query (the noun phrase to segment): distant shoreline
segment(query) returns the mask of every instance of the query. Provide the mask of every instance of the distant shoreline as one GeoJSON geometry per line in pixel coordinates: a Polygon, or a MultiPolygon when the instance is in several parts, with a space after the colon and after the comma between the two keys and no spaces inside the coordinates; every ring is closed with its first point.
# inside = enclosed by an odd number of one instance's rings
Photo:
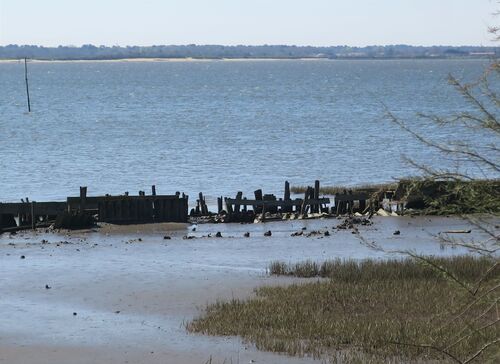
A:
{"type": "Polygon", "coordinates": [[[373,60],[396,59],[459,59],[496,57],[500,55],[500,47],[492,46],[469,46],[465,45],[457,46],[444,45],[424,46],[415,46],[402,44],[390,45],[350,46],[345,45],[329,46],[266,45],[198,45],[194,44],[182,45],[121,46],[97,46],[90,44],[79,46],[68,46],[62,45],[49,47],[34,45],[11,45],[0,46],[0,59],[21,59],[25,57],[42,60],[87,60],[110,61],[119,60],[134,61],[175,61],[232,60],[236,61],[249,60],[351,60],[366,59],[373,60]]]}
{"type": "MultiPolygon", "coordinates": [[[[282,58],[271,57],[239,58],[195,58],[191,57],[175,58],[127,58],[105,59],[44,59],[28,58],[29,62],[40,63],[120,63],[159,62],[211,62],[215,61],[228,62],[270,61],[391,61],[398,60],[402,61],[413,60],[488,60],[492,57],[480,56],[469,56],[465,57],[377,57],[346,57],[328,58],[324,57],[282,58]]],[[[23,57],[18,59],[0,59],[0,63],[18,63],[24,60],[23,57]]]]}

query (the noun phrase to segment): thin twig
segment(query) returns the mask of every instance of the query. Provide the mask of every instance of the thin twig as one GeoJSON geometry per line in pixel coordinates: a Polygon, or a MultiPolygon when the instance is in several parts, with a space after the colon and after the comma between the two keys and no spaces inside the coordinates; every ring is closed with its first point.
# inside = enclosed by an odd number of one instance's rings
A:
{"type": "Polygon", "coordinates": [[[497,343],[500,342],[500,338],[496,338],[496,339],[486,344],[472,356],[470,358],[463,362],[463,364],[467,364],[471,362],[484,352],[488,347],[497,343]]]}
{"type": "Polygon", "coordinates": [[[408,346],[421,348],[425,348],[432,349],[446,355],[458,363],[463,364],[463,362],[453,355],[445,350],[442,349],[436,346],[428,344],[423,344],[405,343],[394,341],[389,341],[388,344],[400,345],[404,346],[408,346]]]}

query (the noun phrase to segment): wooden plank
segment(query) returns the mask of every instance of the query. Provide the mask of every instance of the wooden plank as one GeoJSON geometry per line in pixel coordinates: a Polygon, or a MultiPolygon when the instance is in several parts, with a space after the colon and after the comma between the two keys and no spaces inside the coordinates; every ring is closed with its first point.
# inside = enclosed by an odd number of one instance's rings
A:
{"type": "MultiPolygon", "coordinates": [[[[121,200],[125,198],[132,199],[148,200],[167,199],[175,200],[178,199],[183,199],[175,195],[159,195],[153,196],[149,195],[149,196],[143,195],[145,196],[140,196],[134,195],[136,196],[127,195],[129,196],[122,195],[118,195],[114,196],[110,195],[108,196],[101,196],[87,197],[87,202],[94,203],[99,201],[106,200],[112,201],[113,200],[121,200]]],[[[79,202],[80,197],[68,197],[67,202],[74,204],[79,202]]]]}
{"type": "MultiPolygon", "coordinates": [[[[36,214],[40,216],[45,215],[58,215],[66,210],[66,202],[37,202],[36,207],[36,214]]],[[[31,214],[31,209],[30,204],[24,203],[0,203],[0,214],[10,214],[14,215],[21,214],[31,214]]]]}
{"type": "Polygon", "coordinates": [[[335,195],[335,201],[355,201],[366,200],[368,199],[368,195],[363,193],[358,193],[360,194],[343,194],[335,195]]]}
{"type": "MultiPolygon", "coordinates": [[[[301,206],[304,200],[303,199],[287,200],[289,201],[279,200],[268,200],[264,201],[260,200],[248,200],[244,199],[238,200],[236,199],[226,198],[226,204],[236,205],[237,204],[243,206],[247,205],[248,206],[256,206],[260,207],[265,206],[269,207],[272,206],[279,206],[283,207],[288,206],[301,206]]],[[[317,200],[311,199],[307,200],[307,203],[327,204],[331,203],[329,198],[321,198],[317,200]]]]}
{"type": "MultiPolygon", "coordinates": [[[[108,201],[112,201],[121,200],[125,198],[132,200],[142,200],[146,199],[153,200],[166,199],[177,200],[179,197],[175,195],[158,195],[154,196],[102,196],[86,197],[86,210],[97,210],[99,202],[108,201]]],[[[68,197],[67,200],[68,210],[71,211],[78,210],[80,203],[80,197],[68,197]]]]}
{"type": "Polygon", "coordinates": [[[278,201],[275,195],[273,194],[264,194],[263,199],[265,202],[265,211],[270,213],[273,214],[279,212],[277,211],[278,205],[274,205],[267,203],[270,201],[274,202],[277,201],[278,201]]]}
{"type": "Polygon", "coordinates": [[[170,201],[168,200],[160,200],[162,205],[161,218],[164,221],[168,220],[168,216],[169,208],[170,201]]]}

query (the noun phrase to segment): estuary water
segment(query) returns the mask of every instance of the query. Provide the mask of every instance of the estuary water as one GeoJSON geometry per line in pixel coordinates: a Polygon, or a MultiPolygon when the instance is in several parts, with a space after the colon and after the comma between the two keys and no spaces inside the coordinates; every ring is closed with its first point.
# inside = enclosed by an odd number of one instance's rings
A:
{"type": "Polygon", "coordinates": [[[265,193],[281,194],[285,179],[293,185],[306,185],[319,178],[323,185],[351,185],[390,181],[394,178],[418,174],[404,163],[403,154],[435,167],[453,167],[452,162],[445,160],[417,142],[386,118],[386,110],[390,110],[413,127],[440,142],[447,142],[454,139],[478,141],[481,136],[459,128],[441,128],[417,117],[417,113],[447,115],[465,110],[469,107],[464,100],[446,81],[449,73],[465,80],[475,80],[489,63],[485,60],[317,60],[250,61],[70,62],[32,62],[28,64],[32,112],[27,114],[23,62],[0,62],[0,201],[16,201],[27,196],[35,200],[63,200],[70,195],[79,195],[78,186],[88,186],[90,195],[146,191],[155,183],[158,193],[168,194],[181,191],[193,196],[202,190],[210,200],[221,195],[234,195],[240,190],[249,196],[256,188],[263,188],[265,193]]]}

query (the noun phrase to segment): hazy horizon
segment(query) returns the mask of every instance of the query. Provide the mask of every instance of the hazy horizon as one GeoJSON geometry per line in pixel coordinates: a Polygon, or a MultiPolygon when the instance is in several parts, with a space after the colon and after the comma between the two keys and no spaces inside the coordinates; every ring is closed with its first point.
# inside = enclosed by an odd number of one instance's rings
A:
{"type": "Polygon", "coordinates": [[[313,0],[306,3],[299,0],[276,0],[271,2],[262,0],[245,1],[215,0],[208,2],[200,0],[153,0],[140,2],[132,0],[109,0],[105,2],[96,0],[66,2],[61,0],[33,1],[0,0],[0,45],[16,44],[55,47],[62,45],[80,46],[86,44],[113,46],[188,45],[265,45],[330,46],[348,45],[354,47],[362,47],[371,45],[454,46],[493,46],[492,37],[486,29],[498,23],[493,14],[497,8],[497,2],[490,0],[421,0],[417,2],[409,0],[387,0],[382,3],[370,0],[343,1],[329,0],[313,0]]]}
{"type": "Polygon", "coordinates": [[[399,44],[369,44],[365,45],[345,44],[316,45],[304,44],[234,44],[199,44],[195,43],[171,44],[148,44],[140,45],[136,44],[112,45],[84,43],[78,45],[70,44],[45,45],[39,44],[19,44],[15,43],[5,44],[0,44],[0,47],[13,46],[34,46],[47,48],[68,47],[80,48],[84,46],[107,47],[112,47],[116,46],[121,47],[150,47],[159,46],[157,47],[166,46],[166,47],[173,46],[195,46],[199,47],[210,46],[235,47],[243,46],[244,47],[280,46],[295,47],[310,47],[317,48],[340,47],[362,48],[369,47],[385,47],[398,46],[421,47],[448,47],[452,48],[469,47],[475,47],[496,48],[500,47],[497,43],[493,42],[490,44],[481,45],[465,44],[456,44],[458,45],[444,44],[416,45],[403,43],[399,44]]]}

